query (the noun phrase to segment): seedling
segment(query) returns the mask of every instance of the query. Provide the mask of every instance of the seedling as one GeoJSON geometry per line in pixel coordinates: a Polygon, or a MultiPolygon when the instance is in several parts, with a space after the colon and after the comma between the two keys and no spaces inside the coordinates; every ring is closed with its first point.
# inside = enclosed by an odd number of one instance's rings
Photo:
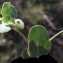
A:
{"type": "Polygon", "coordinates": [[[40,56],[48,54],[51,49],[51,41],[55,38],[62,33],[63,33],[63,30],[62,30],[55,35],[51,38],[49,38],[48,32],[45,27],[44,27],[41,25],[36,25],[30,28],[28,36],[28,39],[25,37],[23,33],[20,33],[22,32],[18,30],[18,28],[21,29],[25,28],[24,27],[24,22],[20,19],[16,19],[17,15],[18,15],[16,10],[14,6],[9,2],[5,2],[2,6],[2,10],[1,11],[2,17],[0,19],[0,33],[4,33],[10,31],[12,29],[18,32],[23,38],[28,45],[28,48],[25,49],[22,54],[22,58],[25,58],[23,59],[28,58],[34,57],[39,58],[40,56]]]}

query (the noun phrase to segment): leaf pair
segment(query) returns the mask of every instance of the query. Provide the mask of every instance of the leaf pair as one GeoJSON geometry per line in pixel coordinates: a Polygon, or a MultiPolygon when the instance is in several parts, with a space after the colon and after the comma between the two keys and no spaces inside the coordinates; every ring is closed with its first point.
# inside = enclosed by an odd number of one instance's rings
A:
{"type": "Polygon", "coordinates": [[[17,16],[17,12],[14,6],[13,5],[12,6],[10,2],[6,2],[2,5],[2,10],[1,11],[3,18],[2,16],[2,21],[8,24],[10,24],[10,21],[14,22],[14,20],[17,16]]]}
{"type": "Polygon", "coordinates": [[[2,21],[8,25],[9,27],[13,28],[13,27],[21,29],[25,28],[24,27],[24,22],[20,19],[16,19],[17,15],[17,12],[14,6],[10,4],[12,3],[9,2],[5,2],[2,6],[1,15],[2,13],[2,21]],[[21,23],[18,23],[19,22],[21,23]]]}
{"type": "Polygon", "coordinates": [[[30,29],[28,37],[29,41],[28,39],[28,46],[27,51],[26,49],[23,53],[23,58],[34,57],[39,57],[39,56],[47,54],[50,50],[51,48],[51,42],[49,40],[48,32],[47,31],[44,27],[40,25],[35,25],[37,26],[34,26],[30,29]]]}

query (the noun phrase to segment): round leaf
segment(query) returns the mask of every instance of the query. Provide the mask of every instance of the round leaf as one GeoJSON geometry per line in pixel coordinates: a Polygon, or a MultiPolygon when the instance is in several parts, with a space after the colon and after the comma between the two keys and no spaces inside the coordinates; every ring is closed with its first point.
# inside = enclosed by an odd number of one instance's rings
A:
{"type": "Polygon", "coordinates": [[[14,20],[17,16],[17,12],[14,6],[13,5],[12,6],[10,2],[6,2],[2,5],[2,9],[1,12],[3,17],[2,20],[3,21],[8,24],[10,23],[10,21],[14,22],[14,20]],[[4,18],[4,19],[3,20],[3,18],[4,18]]]}
{"type": "Polygon", "coordinates": [[[48,32],[47,31],[44,27],[40,25],[35,25],[37,26],[34,26],[30,29],[28,37],[29,41],[28,42],[28,50],[27,51],[29,56],[32,57],[39,57],[39,56],[47,54],[50,50],[51,48],[51,42],[49,40],[48,32]]]}
{"type": "Polygon", "coordinates": [[[12,4],[10,8],[10,13],[12,18],[16,18],[17,16],[17,12],[14,6],[12,4]]]}
{"type": "Polygon", "coordinates": [[[5,2],[2,6],[2,11],[1,12],[3,17],[8,18],[6,17],[10,17],[10,6],[11,6],[10,2],[5,2]]]}

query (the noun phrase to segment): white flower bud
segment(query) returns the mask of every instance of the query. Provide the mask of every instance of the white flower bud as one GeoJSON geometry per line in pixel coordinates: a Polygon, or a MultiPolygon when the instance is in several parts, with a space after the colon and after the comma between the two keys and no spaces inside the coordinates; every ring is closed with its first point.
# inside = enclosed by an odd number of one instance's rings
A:
{"type": "Polygon", "coordinates": [[[20,24],[23,30],[24,26],[24,22],[20,19],[15,19],[15,24],[20,24]]]}
{"type": "MultiPolygon", "coordinates": [[[[0,25],[0,33],[4,33],[10,31],[11,29],[12,28],[8,27],[9,26],[5,23],[3,21],[0,25]]],[[[0,17],[0,22],[2,20],[0,17]]]]}

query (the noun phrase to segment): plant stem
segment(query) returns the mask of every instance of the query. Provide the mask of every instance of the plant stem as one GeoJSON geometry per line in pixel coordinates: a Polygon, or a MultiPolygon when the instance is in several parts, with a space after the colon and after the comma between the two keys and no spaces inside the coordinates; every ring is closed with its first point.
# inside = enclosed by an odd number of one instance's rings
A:
{"type": "Polygon", "coordinates": [[[24,34],[17,29],[15,28],[12,29],[19,33],[19,35],[23,37],[23,38],[26,42],[27,43],[28,43],[28,39],[24,36],[24,34]]]}
{"type": "Polygon", "coordinates": [[[62,33],[63,33],[63,30],[62,30],[55,35],[49,39],[49,41],[53,40],[55,38],[62,33]]]}

